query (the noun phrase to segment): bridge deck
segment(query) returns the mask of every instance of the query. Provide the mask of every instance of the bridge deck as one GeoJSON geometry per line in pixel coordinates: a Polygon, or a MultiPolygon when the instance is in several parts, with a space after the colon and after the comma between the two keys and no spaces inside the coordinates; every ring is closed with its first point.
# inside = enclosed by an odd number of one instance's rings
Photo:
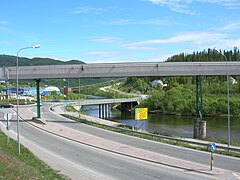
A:
{"type": "MultiPolygon", "coordinates": [[[[19,67],[19,79],[47,79],[70,78],[78,78],[101,77],[123,77],[146,76],[185,76],[208,75],[240,75],[240,62],[156,62],[154,63],[135,63],[97,64],[70,65],[59,65],[37,66],[23,66],[19,67]]],[[[0,70],[0,80],[16,79],[16,67],[2,67],[0,70]]]]}
{"type": "Polygon", "coordinates": [[[136,102],[142,99],[140,98],[121,98],[117,99],[99,99],[83,100],[78,101],[80,102],[75,102],[75,104],[86,105],[92,105],[107,104],[123,103],[132,102],[136,102]]]}

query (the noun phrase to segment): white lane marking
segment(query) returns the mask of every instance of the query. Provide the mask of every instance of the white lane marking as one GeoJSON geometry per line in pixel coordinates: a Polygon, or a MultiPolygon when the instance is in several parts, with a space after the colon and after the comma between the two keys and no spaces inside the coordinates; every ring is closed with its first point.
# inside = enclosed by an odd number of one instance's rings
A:
{"type": "Polygon", "coordinates": [[[239,180],[240,180],[240,173],[239,173],[233,172],[235,173],[231,173],[239,180]]]}

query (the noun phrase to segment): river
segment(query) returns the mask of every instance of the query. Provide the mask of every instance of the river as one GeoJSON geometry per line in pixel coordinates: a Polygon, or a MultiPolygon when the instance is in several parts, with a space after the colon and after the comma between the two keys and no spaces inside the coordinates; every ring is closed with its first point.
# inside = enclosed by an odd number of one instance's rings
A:
{"type": "MultiPolygon", "coordinates": [[[[193,136],[193,127],[194,117],[177,116],[156,114],[149,114],[148,120],[144,121],[138,121],[134,120],[134,115],[129,112],[113,111],[111,114],[110,120],[112,120],[123,123],[128,125],[137,127],[148,131],[157,132],[161,134],[167,134],[181,137],[192,138],[193,136]]],[[[207,122],[207,138],[211,138],[213,140],[227,140],[227,117],[214,117],[212,118],[204,118],[207,122]]],[[[230,128],[231,132],[231,140],[235,141],[240,143],[240,118],[231,117],[231,124],[230,128]]],[[[98,106],[84,106],[83,110],[92,116],[98,117],[98,106]]]]}

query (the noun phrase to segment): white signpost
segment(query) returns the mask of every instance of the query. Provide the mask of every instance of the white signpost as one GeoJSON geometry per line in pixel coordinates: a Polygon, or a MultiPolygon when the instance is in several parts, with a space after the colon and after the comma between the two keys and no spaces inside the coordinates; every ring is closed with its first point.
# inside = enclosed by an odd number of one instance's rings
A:
{"type": "Polygon", "coordinates": [[[8,137],[7,142],[9,142],[9,131],[11,122],[10,121],[12,117],[12,114],[11,113],[7,113],[4,115],[4,119],[7,121],[6,128],[8,132],[8,137]]]}
{"type": "Polygon", "coordinates": [[[6,129],[9,130],[10,123],[11,117],[12,119],[12,114],[10,113],[6,113],[4,116],[4,118],[7,122],[6,129]]]}

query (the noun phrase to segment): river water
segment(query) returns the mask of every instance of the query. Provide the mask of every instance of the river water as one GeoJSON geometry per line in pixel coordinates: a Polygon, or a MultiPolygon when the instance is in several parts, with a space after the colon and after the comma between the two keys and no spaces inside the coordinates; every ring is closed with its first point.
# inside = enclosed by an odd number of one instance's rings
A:
{"type": "MultiPolygon", "coordinates": [[[[134,115],[129,112],[113,111],[111,114],[110,120],[113,120],[122,123],[149,131],[153,132],[157,132],[163,134],[175,135],[176,136],[191,138],[193,137],[193,127],[194,117],[175,116],[169,115],[149,114],[148,120],[144,121],[138,121],[134,120],[134,115]]],[[[211,138],[213,140],[217,139],[218,140],[227,140],[227,117],[216,117],[212,118],[204,118],[207,122],[207,138],[211,138]]],[[[231,117],[231,126],[230,124],[231,140],[236,142],[240,142],[240,118],[231,117]]],[[[82,109],[92,116],[98,117],[98,106],[84,106],[82,109]]]]}

